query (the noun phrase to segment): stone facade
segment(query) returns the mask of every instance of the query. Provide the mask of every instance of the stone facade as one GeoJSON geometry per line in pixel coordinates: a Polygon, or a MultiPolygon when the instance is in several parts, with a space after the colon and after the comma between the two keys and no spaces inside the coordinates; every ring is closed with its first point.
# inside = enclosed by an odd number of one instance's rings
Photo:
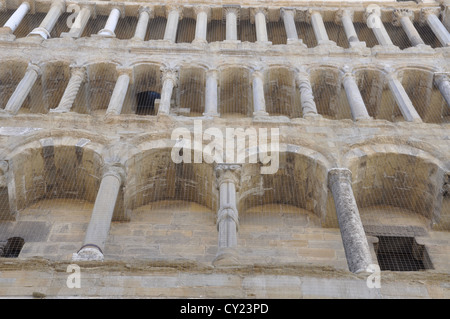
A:
{"type": "Polygon", "coordinates": [[[26,242],[17,258],[0,257],[0,297],[124,297],[321,298],[450,298],[450,133],[449,1],[309,1],[198,3],[183,2],[35,1],[1,0],[0,9],[0,123],[0,252],[11,238],[20,237],[26,242]],[[227,128],[279,130],[278,170],[272,174],[261,174],[262,163],[248,161],[263,150],[249,147],[242,164],[232,161],[218,164],[195,156],[211,141],[204,137],[196,145],[195,134],[201,120],[202,132],[226,132],[227,128]],[[428,270],[408,272],[381,271],[381,288],[369,288],[367,281],[378,262],[380,236],[414,237],[416,257],[432,265],[428,270]],[[194,135],[194,143],[182,152],[192,152],[192,163],[174,163],[172,151],[177,144],[172,132],[181,127],[194,135]],[[68,266],[75,264],[81,268],[81,288],[67,287],[68,266]],[[158,93],[154,103],[143,103],[136,97],[141,93],[158,93]]]}

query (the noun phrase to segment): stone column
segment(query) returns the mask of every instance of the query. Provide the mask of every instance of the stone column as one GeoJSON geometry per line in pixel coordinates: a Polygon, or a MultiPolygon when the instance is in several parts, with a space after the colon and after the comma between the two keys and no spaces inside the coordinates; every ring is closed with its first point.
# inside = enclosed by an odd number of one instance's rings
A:
{"type": "Polygon", "coordinates": [[[104,28],[98,32],[99,37],[100,36],[107,37],[114,37],[116,36],[114,32],[117,25],[119,19],[121,15],[121,11],[117,8],[113,8],[110,12],[109,16],[107,20],[104,28]]]}
{"type": "Polygon", "coordinates": [[[444,47],[450,46],[450,35],[448,31],[439,19],[438,17],[440,8],[425,8],[421,10],[420,18],[421,24],[428,24],[431,29],[436,36],[444,47]]]}
{"type": "Polygon", "coordinates": [[[138,40],[144,41],[145,39],[145,35],[146,35],[149,22],[149,19],[154,17],[154,12],[152,8],[146,7],[140,7],[138,14],[139,14],[138,21],[133,39],[138,40]]]}
{"type": "Polygon", "coordinates": [[[354,75],[351,71],[347,69],[348,70],[344,70],[343,80],[343,84],[347,97],[350,106],[352,117],[354,121],[365,119],[370,119],[368,112],[360,92],[354,75]]]}
{"type": "Polygon", "coordinates": [[[263,71],[259,70],[255,70],[252,74],[252,78],[253,100],[253,105],[254,109],[253,116],[265,116],[269,114],[266,112],[266,108],[264,92],[264,75],[263,71]]]}
{"type": "Polygon", "coordinates": [[[321,13],[318,11],[313,10],[309,10],[307,19],[309,19],[312,25],[314,32],[318,45],[323,44],[328,44],[331,42],[329,39],[322,17],[321,13]]]}
{"type": "Polygon", "coordinates": [[[229,5],[231,6],[224,6],[224,11],[226,19],[226,40],[229,41],[238,41],[237,30],[237,20],[239,16],[240,8],[239,6],[235,6],[229,5]]]}
{"type": "Polygon", "coordinates": [[[163,72],[162,77],[162,87],[161,94],[160,103],[157,115],[168,115],[170,112],[172,92],[174,87],[177,85],[178,79],[178,74],[177,70],[169,68],[162,68],[161,71],[163,72]]]}
{"type": "Polygon", "coordinates": [[[6,160],[0,160],[0,221],[11,220],[15,220],[11,212],[9,194],[7,173],[8,175],[9,165],[6,160]]]}
{"type": "Polygon", "coordinates": [[[339,10],[336,15],[336,24],[342,24],[348,41],[349,45],[350,48],[357,47],[364,47],[366,46],[365,42],[360,42],[357,35],[353,22],[353,11],[350,11],[345,9],[343,10],[339,10]]]}
{"type": "Polygon", "coordinates": [[[374,34],[378,41],[379,45],[386,46],[393,46],[393,43],[388,34],[380,17],[381,15],[380,11],[374,10],[367,10],[364,16],[368,27],[373,30],[374,34]]]}
{"type": "Polygon", "coordinates": [[[182,17],[182,7],[178,6],[170,5],[166,7],[167,17],[167,21],[165,30],[164,39],[174,43],[176,42],[176,38],[178,25],[178,21],[183,18],[182,17]]]}
{"type": "Polygon", "coordinates": [[[202,114],[205,116],[219,116],[218,109],[218,70],[212,69],[207,71],[206,76],[205,102],[205,112],[202,114]]]}
{"type": "Polygon", "coordinates": [[[86,76],[85,67],[73,67],[71,70],[71,77],[57,108],[50,110],[50,113],[61,113],[70,112],[77,95],[80,87],[86,76]]]}
{"type": "Polygon", "coordinates": [[[370,264],[372,264],[372,260],[369,247],[363,226],[360,217],[358,208],[353,194],[351,181],[352,179],[351,171],[344,168],[334,168],[328,171],[328,184],[333,196],[335,204],[336,212],[347,261],[350,271],[354,273],[365,272],[370,264]]]}
{"type": "Polygon", "coordinates": [[[311,116],[314,117],[319,116],[317,110],[310,81],[309,75],[306,71],[301,71],[296,74],[296,83],[299,88],[301,97],[301,101],[302,113],[304,118],[311,116]]]}
{"type": "Polygon", "coordinates": [[[207,6],[197,6],[193,8],[196,15],[196,22],[195,37],[193,41],[193,43],[202,44],[206,44],[207,42],[207,24],[211,14],[211,8],[207,6]]]}
{"type": "Polygon", "coordinates": [[[422,45],[426,44],[421,38],[412,21],[414,20],[414,11],[407,9],[396,9],[393,13],[393,18],[392,22],[394,26],[400,27],[401,26],[406,34],[408,38],[413,46],[422,45]]]}
{"type": "Polygon", "coordinates": [[[66,6],[64,0],[57,0],[53,1],[49,11],[41,23],[38,28],[36,28],[30,32],[28,36],[37,35],[41,36],[44,40],[50,38],[50,34],[53,28],[61,15],[65,10],[66,6]]]}
{"type": "Polygon", "coordinates": [[[122,112],[123,104],[125,99],[132,74],[132,69],[118,69],[118,76],[108,107],[106,111],[106,115],[118,115],[122,112]]]}
{"type": "Polygon", "coordinates": [[[91,217],[82,247],[77,253],[73,254],[72,260],[75,261],[98,260],[103,260],[103,252],[110,228],[111,222],[120,188],[125,178],[125,169],[119,164],[115,164],[105,167],[100,186],[97,195],[91,217]]]}
{"type": "Polygon", "coordinates": [[[422,122],[420,117],[413,105],[403,86],[394,73],[394,71],[388,71],[387,78],[388,83],[390,90],[392,93],[396,102],[399,107],[402,114],[405,120],[411,122],[422,122]]]}
{"type": "Polygon", "coordinates": [[[12,34],[17,28],[23,19],[26,14],[30,11],[30,4],[27,2],[23,2],[15,11],[2,27],[6,29],[7,33],[11,33],[12,34]]]}
{"type": "Polygon", "coordinates": [[[33,64],[29,64],[25,74],[8,101],[6,105],[4,110],[12,114],[16,114],[22,106],[23,103],[27,97],[37,79],[41,75],[41,71],[38,66],[33,64]]]}
{"type": "Polygon", "coordinates": [[[439,89],[446,102],[448,107],[450,107],[450,82],[449,78],[447,74],[440,73],[436,73],[434,79],[434,81],[436,85],[439,89]]]}
{"type": "Polygon", "coordinates": [[[69,32],[65,32],[61,34],[61,37],[66,38],[66,37],[71,38],[77,38],[81,37],[94,9],[87,5],[86,5],[81,8],[81,9],[76,18],[69,32]]]}
{"type": "Polygon", "coordinates": [[[218,164],[215,169],[217,184],[219,191],[219,207],[217,215],[218,243],[218,253],[213,263],[216,264],[235,263],[237,260],[237,255],[235,251],[237,244],[237,234],[239,226],[239,217],[237,207],[237,198],[236,194],[240,183],[240,178],[241,166],[232,164],[218,164]]]}
{"type": "Polygon", "coordinates": [[[256,34],[257,42],[260,43],[269,43],[267,31],[267,25],[266,21],[267,15],[267,10],[263,8],[259,7],[258,8],[252,9],[250,15],[251,13],[251,22],[254,22],[256,30],[256,34]]]}
{"type": "Polygon", "coordinates": [[[293,8],[281,8],[280,13],[283,20],[286,33],[287,37],[287,44],[300,44],[304,42],[298,38],[298,35],[295,23],[295,9],[293,8]]]}

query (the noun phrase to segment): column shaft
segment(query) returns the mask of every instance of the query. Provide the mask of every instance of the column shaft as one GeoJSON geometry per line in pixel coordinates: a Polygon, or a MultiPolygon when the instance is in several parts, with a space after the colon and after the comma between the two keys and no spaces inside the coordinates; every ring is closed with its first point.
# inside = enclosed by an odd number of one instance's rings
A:
{"type": "Polygon", "coordinates": [[[370,118],[368,113],[364,102],[355,79],[353,74],[348,73],[344,75],[343,82],[344,87],[350,107],[353,120],[368,119],[370,118]]]}
{"type": "Polygon", "coordinates": [[[15,31],[23,19],[25,15],[29,12],[30,8],[30,4],[27,2],[23,2],[16,10],[13,14],[7,21],[4,25],[3,27],[6,27],[10,29],[12,34],[15,31]]]}
{"type": "Polygon", "coordinates": [[[253,96],[254,115],[267,115],[266,108],[264,93],[263,75],[260,71],[256,71],[252,74],[253,80],[252,78],[253,96]]]}
{"type": "Polygon", "coordinates": [[[296,78],[296,82],[299,87],[301,98],[301,104],[303,117],[310,115],[316,115],[318,114],[317,110],[309,77],[308,73],[299,73],[296,78]]]}
{"type": "Polygon", "coordinates": [[[218,230],[219,234],[218,239],[218,244],[219,250],[223,248],[232,248],[237,246],[237,226],[238,214],[236,204],[236,189],[234,183],[230,182],[225,182],[220,185],[219,191],[220,195],[220,206],[218,214],[218,230]]]}
{"type": "Polygon", "coordinates": [[[205,111],[204,115],[214,116],[218,116],[218,97],[217,88],[218,88],[217,81],[217,71],[215,70],[211,70],[207,72],[206,77],[205,100],[205,111]]]}
{"type": "Polygon", "coordinates": [[[114,32],[121,14],[119,9],[115,8],[113,8],[110,13],[104,28],[98,32],[98,35],[104,36],[115,37],[115,33],[114,32]]]}
{"type": "Polygon", "coordinates": [[[41,22],[40,26],[32,31],[29,35],[39,35],[43,38],[46,39],[50,38],[50,34],[60,16],[63,12],[65,8],[64,2],[60,1],[55,1],[52,5],[49,11],[42,22],[41,22]]]}
{"type": "Polygon", "coordinates": [[[165,30],[164,39],[164,40],[168,40],[174,43],[176,42],[176,38],[178,25],[178,22],[180,18],[180,13],[178,8],[177,8],[170,10],[168,16],[165,30]]]}
{"type": "Polygon", "coordinates": [[[39,75],[39,71],[38,67],[34,66],[29,66],[24,76],[16,88],[14,92],[8,101],[7,105],[5,107],[5,111],[15,114],[18,112],[31,90],[39,75]]]}
{"type": "Polygon", "coordinates": [[[350,14],[347,10],[343,10],[342,12],[341,21],[344,28],[345,33],[348,40],[349,44],[354,43],[358,43],[359,41],[353,22],[350,14]]]}
{"type": "Polygon", "coordinates": [[[315,36],[318,43],[319,44],[326,42],[329,42],[329,40],[325,26],[323,21],[322,16],[319,12],[313,11],[311,14],[311,24],[312,24],[315,36]]]}
{"type": "Polygon", "coordinates": [[[78,93],[80,87],[85,78],[85,72],[84,68],[74,68],[72,71],[71,77],[62,97],[60,102],[57,108],[49,111],[51,112],[69,112],[71,109],[78,93]]]}
{"type": "Polygon", "coordinates": [[[237,9],[233,9],[230,8],[226,9],[226,40],[234,41],[238,41],[237,32],[237,9]]]}
{"type": "Polygon", "coordinates": [[[423,40],[421,38],[413,23],[408,16],[402,16],[400,19],[401,25],[412,45],[415,46],[422,44],[422,45],[425,44],[423,40]]]}
{"type": "Polygon", "coordinates": [[[268,38],[266,20],[265,14],[261,10],[257,10],[255,14],[255,21],[256,33],[257,41],[260,42],[268,42],[268,38]]]}
{"type": "Polygon", "coordinates": [[[397,104],[398,105],[403,116],[406,121],[415,122],[420,122],[422,121],[419,115],[413,105],[403,86],[394,74],[388,74],[388,84],[391,91],[397,104]]]}
{"type": "Polygon", "coordinates": [[[450,45],[450,35],[446,28],[445,27],[439,19],[434,13],[424,13],[426,16],[426,21],[436,36],[444,47],[450,45]]]}
{"type": "Polygon", "coordinates": [[[158,111],[158,115],[164,114],[167,115],[170,113],[171,101],[173,90],[177,82],[177,76],[176,71],[170,70],[169,71],[165,71],[162,78],[163,85],[162,86],[161,94],[160,103],[158,111]]]}
{"type": "Polygon", "coordinates": [[[365,233],[360,217],[359,212],[352,189],[351,182],[351,172],[347,169],[331,169],[328,173],[328,183],[334,199],[339,226],[349,269],[352,272],[356,273],[366,271],[369,265],[372,264],[371,254],[365,233]]]}
{"type": "Polygon", "coordinates": [[[435,82],[439,89],[443,97],[446,102],[448,107],[450,107],[450,83],[449,79],[446,76],[438,75],[436,76],[435,77],[435,82]]]}
{"type": "Polygon", "coordinates": [[[286,9],[281,9],[281,13],[283,20],[286,33],[287,37],[287,41],[288,43],[297,41],[299,40],[294,18],[294,12],[292,8],[292,10],[286,9]]]}
{"type": "Polygon", "coordinates": [[[195,37],[194,42],[201,42],[206,43],[207,36],[207,32],[208,14],[205,9],[202,9],[197,12],[196,18],[196,22],[195,37]]]}
{"type": "Polygon", "coordinates": [[[379,44],[380,45],[384,46],[393,45],[393,43],[388,34],[381,19],[378,15],[377,13],[373,12],[371,13],[367,13],[367,23],[368,27],[372,29],[377,40],[379,44]]]}
{"type": "Polygon", "coordinates": [[[86,26],[90,18],[91,14],[91,9],[88,7],[83,7],[78,14],[69,32],[61,34],[61,37],[68,37],[77,38],[81,37],[86,26]]]}
{"type": "Polygon", "coordinates": [[[134,36],[134,39],[142,40],[143,41],[147,32],[147,28],[149,23],[150,16],[149,9],[147,8],[142,8],[139,13],[138,23],[137,24],[134,36]]]}
{"type": "Polygon", "coordinates": [[[121,74],[118,78],[115,85],[114,90],[111,97],[106,113],[107,114],[119,115],[122,111],[123,105],[128,89],[130,78],[128,74],[121,74]]]}

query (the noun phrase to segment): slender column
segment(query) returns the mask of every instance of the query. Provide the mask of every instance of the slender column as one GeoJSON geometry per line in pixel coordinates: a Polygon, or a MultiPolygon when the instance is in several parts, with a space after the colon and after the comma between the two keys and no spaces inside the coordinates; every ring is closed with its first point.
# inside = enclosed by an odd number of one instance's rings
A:
{"type": "Polygon", "coordinates": [[[139,10],[139,16],[138,21],[133,39],[144,41],[149,22],[149,19],[154,17],[154,13],[152,8],[146,7],[141,7],[139,10]]]}
{"type": "Polygon", "coordinates": [[[157,115],[161,115],[163,114],[168,115],[170,112],[170,106],[173,89],[177,84],[178,80],[178,74],[177,70],[168,68],[162,68],[162,83],[163,81],[162,87],[160,103],[157,115]]]}
{"type": "Polygon", "coordinates": [[[309,18],[311,22],[318,45],[323,44],[330,43],[330,42],[322,17],[321,13],[318,11],[310,10],[308,11],[309,15],[309,18]]]}
{"type": "Polygon", "coordinates": [[[393,22],[392,22],[394,26],[402,26],[402,27],[411,43],[413,46],[422,45],[426,44],[421,38],[413,23],[414,15],[414,11],[407,9],[396,9],[393,13],[393,22]]]}
{"type": "Polygon", "coordinates": [[[61,34],[61,37],[66,38],[66,37],[73,38],[80,38],[90,18],[93,11],[91,7],[86,5],[82,7],[75,20],[69,32],[65,32],[61,34]]]}
{"type": "Polygon", "coordinates": [[[231,6],[224,6],[224,11],[226,19],[226,40],[229,41],[238,41],[237,32],[237,20],[239,16],[240,7],[238,6],[233,6],[229,5],[231,6]]]}
{"type": "Polygon", "coordinates": [[[65,2],[62,0],[57,0],[53,2],[49,11],[41,23],[39,27],[32,30],[28,36],[34,35],[38,35],[45,39],[50,38],[50,34],[53,28],[61,15],[65,9],[65,2]]]}
{"type": "Polygon", "coordinates": [[[302,113],[304,118],[310,116],[318,116],[318,114],[315,102],[309,76],[308,72],[300,71],[296,76],[296,83],[299,88],[301,96],[301,101],[302,113]]]}
{"type": "Polygon", "coordinates": [[[170,41],[174,43],[176,42],[176,38],[178,26],[178,21],[183,18],[182,17],[182,8],[179,6],[176,6],[170,5],[166,7],[167,15],[167,21],[165,30],[164,39],[170,41]]]}
{"type": "Polygon", "coordinates": [[[39,67],[33,64],[29,64],[25,74],[8,101],[7,105],[5,107],[5,111],[10,112],[8,113],[16,114],[22,106],[23,102],[24,102],[41,72],[39,67]]]}
{"type": "Polygon", "coordinates": [[[353,73],[349,70],[345,70],[345,74],[343,76],[343,83],[344,87],[350,107],[353,120],[370,119],[370,117],[368,113],[364,102],[360,92],[353,73]]]}
{"type": "Polygon", "coordinates": [[[30,4],[27,2],[23,2],[15,11],[11,17],[7,20],[3,27],[3,28],[7,28],[9,29],[9,33],[13,33],[17,28],[23,19],[25,15],[29,12],[30,8],[30,4]]]}
{"type": "Polygon", "coordinates": [[[353,12],[345,9],[337,12],[336,17],[336,22],[337,24],[342,23],[348,42],[350,47],[364,47],[366,46],[365,42],[360,42],[357,35],[353,22],[353,12]]]}
{"type": "Polygon", "coordinates": [[[338,221],[347,261],[350,271],[354,273],[364,272],[372,262],[371,254],[363,226],[360,217],[359,212],[353,192],[351,182],[352,178],[350,170],[343,168],[334,168],[328,171],[328,184],[334,199],[338,221]]]}
{"type": "Polygon", "coordinates": [[[287,44],[296,44],[304,42],[298,38],[298,35],[297,30],[295,24],[295,9],[293,8],[281,8],[280,14],[283,19],[285,29],[287,37],[287,44]]]}
{"type": "Polygon", "coordinates": [[[98,32],[98,35],[106,37],[114,37],[116,36],[114,32],[121,14],[121,11],[117,8],[113,8],[110,12],[110,13],[104,28],[98,32]]]}
{"type": "Polygon", "coordinates": [[[239,226],[239,219],[237,207],[237,198],[236,193],[239,186],[241,166],[232,164],[218,164],[215,169],[217,183],[219,191],[219,209],[217,215],[218,243],[218,252],[214,262],[214,264],[233,261],[237,257],[234,250],[237,245],[237,234],[239,226]]]}
{"type": "Polygon", "coordinates": [[[254,23],[255,23],[256,33],[257,42],[262,43],[268,43],[267,24],[266,25],[267,10],[263,8],[257,7],[259,8],[253,9],[251,11],[251,17],[254,23]]]}
{"type": "Polygon", "coordinates": [[[435,76],[434,80],[440,91],[446,102],[448,107],[450,107],[450,83],[449,78],[447,74],[440,73],[436,73],[435,76]]]}
{"type": "Polygon", "coordinates": [[[129,69],[122,69],[118,71],[119,75],[114,88],[108,107],[106,113],[108,115],[119,115],[122,110],[124,101],[127,93],[132,71],[129,69]]]}
{"type": "Polygon", "coordinates": [[[388,83],[389,87],[402,114],[405,120],[411,122],[422,122],[420,117],[413,105],[403,86],[396,76],[393,71],[388,71],[387,78],[388,83]]]}
{"type": "Polygon", "coordinates": [[[195,37],[192,43],[196,43],[203,44],[207,43],[207,26],[208,20],[210,17],[211,11],[210,7],[204,6],[195,6],[194,10],[196,14],[196,22],[195,37]]]}
{"type": "Polygon", "coordinates": [[[85,78],[85,67],[75,67],[71,69],[71,77],[62,97],[60,102],[57,108],[49,111],[52,113],[61,113],[70,112],[77,95],[80,87],[85,78]]]}
{"type": "Polygon", "coordinates": [[[263,80],[264,76],[263,72],[259,70],[255,70],[252,74],[253,101],[254,111],[253,115],[256,116],[264,116],[269,114],[266,111],[266,107],[264,93],[264,84],[263,80]]]}
{"type": "Polygon", "coordinates": [[[205,102],[205,113],[202,115],[209,116],[219,116],[218,111],[218,71],[214,69],[207,71],[206,76],[205,102]]]}
{"type": "Polygon", "coordinates": [[[373,30],[374,34],[378,41],[379,45],[386,46],[390,46],[394,45],[388,34],[380,17],[381,15],[380,11],[374,10],[367,10],[365,14],[366,23],[369,28],[373,30]]]}
{"type": "Polygon", "coordinates": [[[77,253],[73,254],[72,260],[76,261],[93,260],[103,260],[103,252],[110,228],[111,222],[120,188],[125,178],[125,172],[123,168],[120,164],[113,164],[115,165],[110,165],[105,168],[95,202],[91,217],[82,247],[77,253]]]}
{"type": "Polygon", "coordinates": [[[443,47],[450,46],[450,35],[448,31],[439,19],[438,17],[439,13],[439,9],[431,8],[425,8],[421,10],[420,20],[422,24],[427,23],[441,43],[443,47]]]}

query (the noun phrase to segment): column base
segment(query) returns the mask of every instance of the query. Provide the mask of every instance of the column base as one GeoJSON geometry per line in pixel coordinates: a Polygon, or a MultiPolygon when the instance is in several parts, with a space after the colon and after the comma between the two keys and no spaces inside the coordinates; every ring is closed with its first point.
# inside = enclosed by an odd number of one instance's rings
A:
{"type": "Polygon", "coordinates": [[[102,261],[104,260],[104,256],[100,249],[98,247],[91,245],[84,245],[77,253],[73,253],[72,257],[72,261],[102,261]]]}
{"type": "Polygon", "coordinates": [[[305,119],[318,119],[322,118],[322,115],[321,115],[317,113],[306,113],[308,114],[304,114],[303,117],[305,119]]]}
{"type": "Polygon", "coordinates": [[[234,248],[220,248],[218,252],[213,262],[212,261],[213,266],[218,267],[235,266],[240,264],[237,252],[234,248]]]}
{"type": "Polygon", "coordinates": [[[200,45],[201,46],[206,45],[208,44],[207,40],[203,39],[194,39],[192,42],[192,44],[196,45],[200,45]]]}
{"type": "Polygon", "coordinates": [[[62,109],[54,108],[56,109],[51,109],[50,108],[49,113],[55,113],[57,114],[60,113],[58,114],[62,113],[66,113],[70,112],[70,110],[62,109]]]}
{"type": "Polygon", "coordinates": [[[367,46],[366,47],[366,42],[359,41],[355,41],[353,42],[349,42],[349,47],[352,48],[366,48],[367,46]]]}
{"type": "Polygon", "coordinates": [[[104,37],[111,38],[115,38],[116,36],[114,32],[108,29],[101,29],[97,34],[93,35],[91,35],[91,37],[93,36],[104,37]]]}
{"type": "Polygon", "coordinates": [[[287,39],[287,45],[295,45],[302,46],[306,47],[306,45],[304,44],[302,39],[287,39]]]}
{"type": "Polygon", "coordinates": [[[272,42],[270,41],[256,41],[255,43],[258,45],[263,46],[267,46],[272,45],[272,42]]]}
{"type": "Polygon", "coordinates": [[[36,28],[30,32],[27,36],[27,37],[35,35],[37,35],[41,36],[44,40],[51,38],[50,33],[44,28],[39,28],[41,27],[37,28],[36,28]]]}
{"type": "Polygon", "coordinates": [[[220,117],[220,114],[218,113],[204,113],[202,114],[204,117],[211,118],[216,118],[220,117]]]}
{"type": "Polygon", "coordinates": [[[266,120],[270,117],[268,112],[258,111],[253,113],[253,121],[262,121],[266,120]]]}

